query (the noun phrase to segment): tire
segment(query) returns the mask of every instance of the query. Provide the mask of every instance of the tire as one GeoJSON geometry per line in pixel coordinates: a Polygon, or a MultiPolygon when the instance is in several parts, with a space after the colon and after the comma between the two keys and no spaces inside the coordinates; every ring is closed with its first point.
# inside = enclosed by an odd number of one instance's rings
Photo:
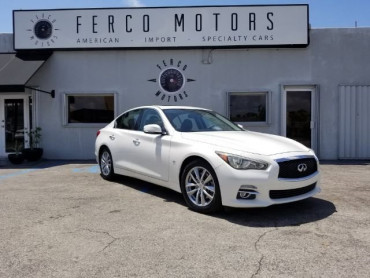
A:
{"type": "Polygon", "coordinates": [[[189,163],[184,169],[181,175],[181,187],[182,193],[187,204],[189,208],[195,211],[203,213],[212,213],[221,210],[222,206],[221,197],[218,180],[216,175],[213,169],[209,164],[204,161],[200,160],[196,160],[189,163]]]}
{"type": "Polygon", "coordinates": [[[115,176],[114,172],[112,155],[111,154],[109,150],[110,149],[104,148],[100,151],[99,158],[99,163],[101,175],[105,180],[113,180],[114,176],[115,176]]]}

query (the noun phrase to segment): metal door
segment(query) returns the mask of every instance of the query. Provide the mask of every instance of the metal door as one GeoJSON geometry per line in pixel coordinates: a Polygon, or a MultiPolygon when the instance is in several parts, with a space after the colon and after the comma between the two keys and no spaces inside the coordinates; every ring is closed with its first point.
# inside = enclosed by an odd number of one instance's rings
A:
{"type": "Polygon", "coordinates": [[[370,85],[366,86],[353,86],[341,85],[339,88],[339,159],[370,159],[370,111],[369,113],[370,105],[370,85]]]}

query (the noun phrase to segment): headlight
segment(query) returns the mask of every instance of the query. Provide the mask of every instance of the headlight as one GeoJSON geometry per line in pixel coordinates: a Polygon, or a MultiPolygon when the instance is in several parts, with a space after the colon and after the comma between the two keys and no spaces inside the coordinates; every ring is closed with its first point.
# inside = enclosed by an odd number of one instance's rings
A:
{"type": "Polygon", "coordinates": [[[216,152],[217,155],[232,167],[239,170],[245,170],[249,169],[260,170],[264,170],[268,168],[269,164],[266,162],[247,158],[236,155],[220,152],[216,152]]]}

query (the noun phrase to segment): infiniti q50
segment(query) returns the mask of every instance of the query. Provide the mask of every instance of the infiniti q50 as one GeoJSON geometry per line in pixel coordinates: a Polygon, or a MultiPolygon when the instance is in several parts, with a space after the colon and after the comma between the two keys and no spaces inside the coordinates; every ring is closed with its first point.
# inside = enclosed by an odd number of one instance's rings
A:
{"type": "Polygon", "coordinates": [[[319,183],[320,177],[318,159],[312,150],[295,141],[284,137],[245,130],[214,111],[192,107],[168,106],[147,106],[132,109],[122,114],[98,132],[95,145],[95,154],[101,170],[101,175],[104,179],[111,180],[117,174],[133,177],[172,189],[182,194],[188,206],[197,212],[210,213],[220,210],[223,206],[234,207],[261,207],[297,201],[311,197],[320,191],[319,183]]]}

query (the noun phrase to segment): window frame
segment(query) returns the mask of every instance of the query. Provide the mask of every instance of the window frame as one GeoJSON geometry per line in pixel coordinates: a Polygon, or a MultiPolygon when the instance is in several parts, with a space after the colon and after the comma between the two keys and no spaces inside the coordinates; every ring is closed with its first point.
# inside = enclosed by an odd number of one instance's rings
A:
{"type": "Polygon", "coordinates": [[[89,127],[100,128],[105,126],[111,122],[111,121],[107,123],[70,123],[68,122],[69,114],[69,104],[68,99],[70,96],[83,97],[100,97],[113,96],[113,117],[112,121],[116,118],[117,114],[117,93],[115,92],[70,92],[62,94],[63,111],[62,116],[63,114],[63,126],[66,127],[79,127],[77,128],[84,127],[89,127]]]}
{"type": "Polygon", "coordinates": [[[245,126],[257,127],[261,126],[262,127],[269,126],[271,123],[271,91],[267,90],[251,90],[249,91],[236,91],[228,92],[227,95],[227,114],[230,121],[232,121],[231,118],[231,99],[230,101],[231,96],[239,95],[240,96],[248,96],[265,95],[266,97],[266,101],[265,105],[266,109],[266,117],[265,121],[247,121],[235,122],[235,123],[244,125],[245,126]]]}

